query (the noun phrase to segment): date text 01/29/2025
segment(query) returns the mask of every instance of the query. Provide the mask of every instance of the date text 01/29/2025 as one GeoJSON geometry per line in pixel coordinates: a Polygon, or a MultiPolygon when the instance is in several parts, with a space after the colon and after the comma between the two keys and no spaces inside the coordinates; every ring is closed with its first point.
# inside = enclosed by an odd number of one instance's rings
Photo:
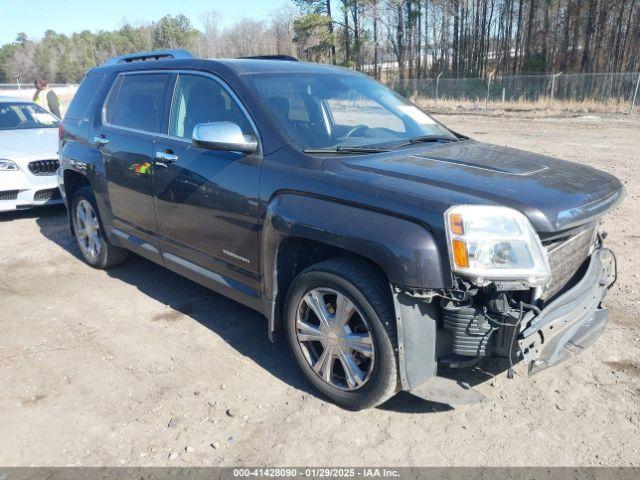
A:
{"type": "Polygon", "coordinates": [[[400,473],[397,469],[377,468],[241,468],[233,470],[233,477],[270,477],[281,478],[285,477],[293,478],[297,477],[310,478],[388,478],[400,477],[400,473]]]}

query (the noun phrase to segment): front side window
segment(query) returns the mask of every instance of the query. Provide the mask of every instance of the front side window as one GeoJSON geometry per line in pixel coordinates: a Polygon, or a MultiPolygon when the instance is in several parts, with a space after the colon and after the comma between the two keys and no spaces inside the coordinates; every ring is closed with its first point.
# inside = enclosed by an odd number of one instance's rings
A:
{"type": "Polygon", "coordinates": [[[436,136],[455,141],[456,136],[417,107],[379,83],[364,76],[345,73],[322,73],[318,74],[277,74],[255,75],[249,79],[283,130],[303,149],[375,146],[399,144],[420,136],[436,136]]]}
{"type": "Polygon", "coordinates": [[[116,82],[109,97],[106,112],[106,120],[111,125],[152,132],[159,132],[162,113],[162,108],[169,76],[161,73],[122,75],[116,82]]]}
{"type": "Polygon", "coordinates": [[[30,102],[4,102],[0,104],[0,130],[13,130],[43,128],[53,128],[58,126],[58,119],[46,110],[38,105],[30,102]]]}
{"type": "Polygon", "coordinates": [[[169,135],[180,138],[191,139],[194,127],[198,124],[202,123],[221,122],[225,121],[237,124],[245,135],[253,134],[250,124],[239,106],[222,85],[210,78],[199,75],[180,74],[177,79],[169,124],[169,135]]]}

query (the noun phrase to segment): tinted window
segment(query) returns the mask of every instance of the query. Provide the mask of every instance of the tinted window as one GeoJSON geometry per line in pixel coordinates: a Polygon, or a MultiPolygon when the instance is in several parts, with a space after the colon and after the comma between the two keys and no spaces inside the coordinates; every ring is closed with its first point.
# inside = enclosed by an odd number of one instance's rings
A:
{"type": "Polygon", "coordinates": [[[109,98],[106,115],[107,122],[113,125],[153,132],[159,132],[161,113],[169,76],[165,74],[157,74],[145,74],[123,75],[113,88],[109,98]]]}
{"type": "Polygon", "coordinates": [[[85,77],[74,97],[65,115],[65,119],[80,120],[84,117],[91,101],[94,97],[101,83],[104,78],[104,74],[94,74],[85,77]]]}
{"type": "Polygon", "coordinates": [[[414,137],[426,135],[440,136],[453,140],[457,140],[453,134],[414,105],[379,83],[363,76],[337,72],[330,74],[273,74],[253,76],[250,80],[283,131],[287,132],[293,141],[304,148],[334,148],[340,146],[391,146],[404,143],[414,137]]]}
{"type": "Polygon", "coordinates": [[[6,102],[0,104],[0,130],[11,130],[56,127],[58,126],[58,119],[37,104],[26,102],[6,102]]]}
{"type": "Polygon", "coordinates": [[[221,85],[213,79],[197,75],[180,75],[177,81],[169,125],[169,135],[182,138],[190,139],[196,124],[225,121],[233,122],[240,126],[244,134],[251,134],[252,130],[246,117],[235,101],[221,85]]]}

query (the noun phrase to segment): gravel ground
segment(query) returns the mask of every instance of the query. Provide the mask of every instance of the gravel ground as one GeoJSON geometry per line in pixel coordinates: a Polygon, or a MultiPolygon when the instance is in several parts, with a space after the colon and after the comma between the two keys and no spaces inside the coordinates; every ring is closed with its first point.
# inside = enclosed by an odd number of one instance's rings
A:
{"type": "Polygon", "coordinates": [[[640,465],[640,314],[638,266],[640,262],[640,122],[621,117],[595,117],[528,119],[452,115],[439,118],[454,129],[483,141],[518,147],[596,166],[623,179],[628,194],[624,203],[604,221],[609,243],[619,257],[619,280],[605,301],[611,310],[609,327],[592,349],[560,366],[526,379],[520,366],[513,380],[481,370],[474,373],[486,380],[476,388],[490,398],[483,404],[452,408],[401,394],[379,408],[356,413],[342,410],[317,398],[296,368],[283,340],[269,344],[263,317],[138,257],[108,272],[94,270],[82,263],[66,226],[64,209],[56,208],[0,215],[0,466],[48,465],[227,465],[463,465],[467,466],[640,465]]]}

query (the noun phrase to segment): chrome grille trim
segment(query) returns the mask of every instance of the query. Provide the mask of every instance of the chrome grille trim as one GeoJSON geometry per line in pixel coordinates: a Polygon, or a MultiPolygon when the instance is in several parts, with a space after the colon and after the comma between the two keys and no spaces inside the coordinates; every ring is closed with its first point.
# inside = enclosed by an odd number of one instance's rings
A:
{"type": "Polygon", "coordinates": [[[558,212],[557,223],[558,228],[567,229],[582,225],[592,220],[600,217],[620,203],[625,195],[625,190],[621,184],[618,189],[602,198],[595,200],[588,204],[558,212]]]}
{"type": "Polygon", "coordinates": [[[59,166],[59,161],[56,159],[49,159],[47,160],[40,160],[29,162],[28,167],[30,171],[33,175],[40,176],[54,175],[59,166]]]}
{"type": "Polygon", "coordinates": [[[547,301],[564,288],[587,258],[590,255],[595,236],[596,227],[593,223],[576,230],[569,232],[569,235],[561,238],[544,243],[548,255],[551,272],[551,281],[543,293],[541,298],[547,301]]]}

